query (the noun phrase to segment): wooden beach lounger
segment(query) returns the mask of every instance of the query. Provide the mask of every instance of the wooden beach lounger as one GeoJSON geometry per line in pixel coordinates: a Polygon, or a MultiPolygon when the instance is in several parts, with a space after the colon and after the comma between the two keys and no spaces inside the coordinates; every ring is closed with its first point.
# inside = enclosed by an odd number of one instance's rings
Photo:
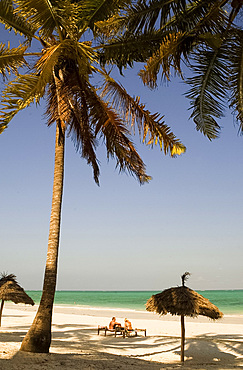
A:
{"type": "Polygon", "coordinates": [[[124,330],[118,327],[114,329],[110,329],[106,326],[98,326],[98,336],[102,330],[103,331],[105,332],[105,337],[107,332],[114,333],[116,338],[117,333],[118,334],[123,334],[123,332],[124,330]]]}
{"type": "Polygon", "coordinates": [[[140,329],[136,328],[131,330],[126,330],[123,328],[118,327],[114,329],[110,329],[106,326],[98,326],[98,336],[102,330],[103,331],[104,331],[106,337],[106,333],[109,332],[115,334],[115,338],[117,334],[122,334],[124,339],[126,335],[127,336],[131,336],[131,334],[134,334],[134,336],[138,336],[138,332],[143,332],[145,337],[146,337],[146,329],[140,329]]]}

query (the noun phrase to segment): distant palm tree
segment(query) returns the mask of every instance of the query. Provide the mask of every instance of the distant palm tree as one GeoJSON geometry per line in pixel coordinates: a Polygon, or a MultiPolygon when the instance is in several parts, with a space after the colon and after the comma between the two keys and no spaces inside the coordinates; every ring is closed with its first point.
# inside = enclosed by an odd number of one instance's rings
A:
{"type": "Polygon", "coordinates": [[[0,0],[0,21],[8,28],[23,35],[26,39],[18,48],[10,49],[9,45],[0,44],[0,72],[5,76],[9,73],[16,73],[16,78],[9,82],[2,94],[0,117],[0,132],[4,130],[15,115],[21,110],[33,103],[39,104],[43,97],[47,103],[46,113],[49,125],[56,123],[55,162],[52,205],[47,257],[42,297],[37,314],[31,327],[22,343],[21,351],[48,352],[51,341],[51,326],[53,305],[56,286],[58,254],[63,186],[65,135],[71,135],[81,156],[92,166],[95,183],[99,181],[99,167],[95,149],[99,141],[103,141],[107,150],[107,157],[115,158],[120,171],[126,170],[137,178],[142,185],[151,178],[145,173],[145,165],[135,149],[130,137],[136,122],[141,140],[151,146],[158,144],[165,153],[169,153],[173,156],[184,152],[185,148],[164,123],[158,113],[152,115],[140,102],[139,97],[133,98],[127,94],[126,90],[111,77],[99,64],[100,50],[106,48],[105,37],[109,35],[108,28],[115,23],[121,12],[125,12],[132,1],[110,0],[84,0],[80,1],[64,0],[0,0]],[[104,81],[99,90],[91,84],[90,77],[97,75],[104,81]],[[39,49],[35,46],[39,41],[39,49]]]}
{"type": "Polygon", "coordinates": [[[159,74],[164,79],[170,80],[173,72],[183,78],[183,69],[180,64],[184,64],[189,68],[190,76],[186,81],[191,87],[186,95],[190,100],[192,112],[190,118],[193,118],[196,125],[196,129],[205,135],[211,140],[219,136],[221,128],[217,120],[223,116],[226,105],[233,111],[235,119],[239,125],[239,132],[243,134],[243,78],[242,74],[243,56],[243,29],[242,25],[243,7],[243,0],[237,0],[151,0],[146,1],[138,0],[133,5],[123,17],[117,18],[117,27],[123,27],[123,32],[120,37],[120,43],[111,39],[109,48],[103,49],[102,61],[119,63],[120,70],[136,61],[148,61],[139,74],[145,84],[152,88],[157,87],[159,74]],[[125,45],[122,57],[117,60],[117,53],[122,44],[125,45]]]}

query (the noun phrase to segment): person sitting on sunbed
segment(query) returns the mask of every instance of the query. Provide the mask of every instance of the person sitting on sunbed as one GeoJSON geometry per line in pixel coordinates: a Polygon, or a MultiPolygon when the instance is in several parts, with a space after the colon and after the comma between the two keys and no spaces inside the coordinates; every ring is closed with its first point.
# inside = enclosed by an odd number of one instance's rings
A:
{"type": "Polygon", "coordinates": [[[120,328],[121,326],[121,324],[117,322],[116,323],[116,318],[114,317],[112,317],[112,319],[109,325],[109,329],[111,329],[120,328]]]}
{"type": "Polygon", "coordinates": [[[125,319],[125,329],[129,331],[133,330],[132,327],[132,325],[130,321],[126,318],[125,319]]]}

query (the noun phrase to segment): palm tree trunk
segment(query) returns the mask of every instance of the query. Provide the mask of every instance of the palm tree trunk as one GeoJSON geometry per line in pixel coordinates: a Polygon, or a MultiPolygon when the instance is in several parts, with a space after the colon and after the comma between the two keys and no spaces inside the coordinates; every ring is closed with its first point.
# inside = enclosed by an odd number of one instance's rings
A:
{"type": "Polygon", "coordinates": [[[57,124],[56,131],[55,158],[55,163],[53,187],[53,193],[49,235],[47,256],[42,296],[38,310],[34,320],[28,332],[24,338],[20,350],[23,351],[41,353],[48,353],[51,342],[51,329],[53,305],[56,287],[58,256],[61,216],[61,212],[63,188],[64,168],[64,155],[65,133],[60,124],[57,124]]]}
{"type": "Polygon", "coordinates": [[[4,304],[4,300],[1,301],[0,314],[0,327],[1,325],[1,321],[3,308],[4,304]]]}

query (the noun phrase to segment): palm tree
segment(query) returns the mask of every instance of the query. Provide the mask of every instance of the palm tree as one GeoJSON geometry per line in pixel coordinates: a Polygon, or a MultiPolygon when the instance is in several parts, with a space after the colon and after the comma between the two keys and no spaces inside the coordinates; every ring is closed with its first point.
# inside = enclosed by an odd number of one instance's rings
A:
{"type": "Polygon", "coordinates": [[[236,121],[239,125],[239,132],[243,134],[243,82],[242,73],[243,55],[242,0],[170,0],[152,0],[136,2],[123,17],[116,20],[123,29],[119,43],[110,40],[110,47],[103,50],[102,62],[117,62],[117,52],[122,45],[126,45],[123,51],[123,57],[119,59],[120,70],[135,61],[144,61],[147,55],[147,62],[139,74],[145,84],[153,89],[158,86],[158,76],[161,75],[161,79],[171,80],[172,70],[183,79],[183,69],[180,65],[184,64],[188,67],[191,77],[185,81],[191,86],[186,96],[190,99],[192,113],[190,117],[194,120],[197,130],[201,132],[211,140],[218,137],[221,127],[217,121],[224,115],[224,111],[227,105],[233,111],[236,121]]]}
{"type": "Polygon", "coordinates": [[[16,74],[15,78],[9,81],[2,94],[0,117],[0,133],[4,130],[15,115],[32,103],[40,104],[44,99],[47,103],[46,112],[48,126],[56,123],[55,161],[52,204],[47,257],[42,295],[38,311],[32,325],[22,342],[21,351],[48,352],[51,341],[51,328],[53,304],[56,286],[59,241],[63,185],[65,136],[71,136],[75,143],[76,148],[92,167],[95,183],[99,183],[99,166],[96,154],[97,142],[104,141],[107,151],[107,157],[114,158],[120,171],[126,170],[137,178],[141,185],[151,179],[146,173],[144,164],[135,148],[130,135],[134,130],[134,125],[137,124],[141,140],[151,146],[159,144],[166,154],[169,153],[173,156],[184,152],[185,148],[164,123],[159,113],[151,114],[140,101],[138,97],[132,98],[121,85],[114,80],[99,63],[100,50],[106,48],[106,39],[110,25],[117,20],[117,16],[127,11],[127,6],[133,1],[107,0],[85,0],[81,1],[63,0],[0,0],[0,20],[6,27],[24,36],[24,42],[17,48],[12,49],[7,45],[0,44],[0,71],[4,76],[16,74]],[[103,81],[99,89],[91,84],[90,77],[98,74],[103,81]],[[39,49],[35,44],[39,43],[39,49]]]}

